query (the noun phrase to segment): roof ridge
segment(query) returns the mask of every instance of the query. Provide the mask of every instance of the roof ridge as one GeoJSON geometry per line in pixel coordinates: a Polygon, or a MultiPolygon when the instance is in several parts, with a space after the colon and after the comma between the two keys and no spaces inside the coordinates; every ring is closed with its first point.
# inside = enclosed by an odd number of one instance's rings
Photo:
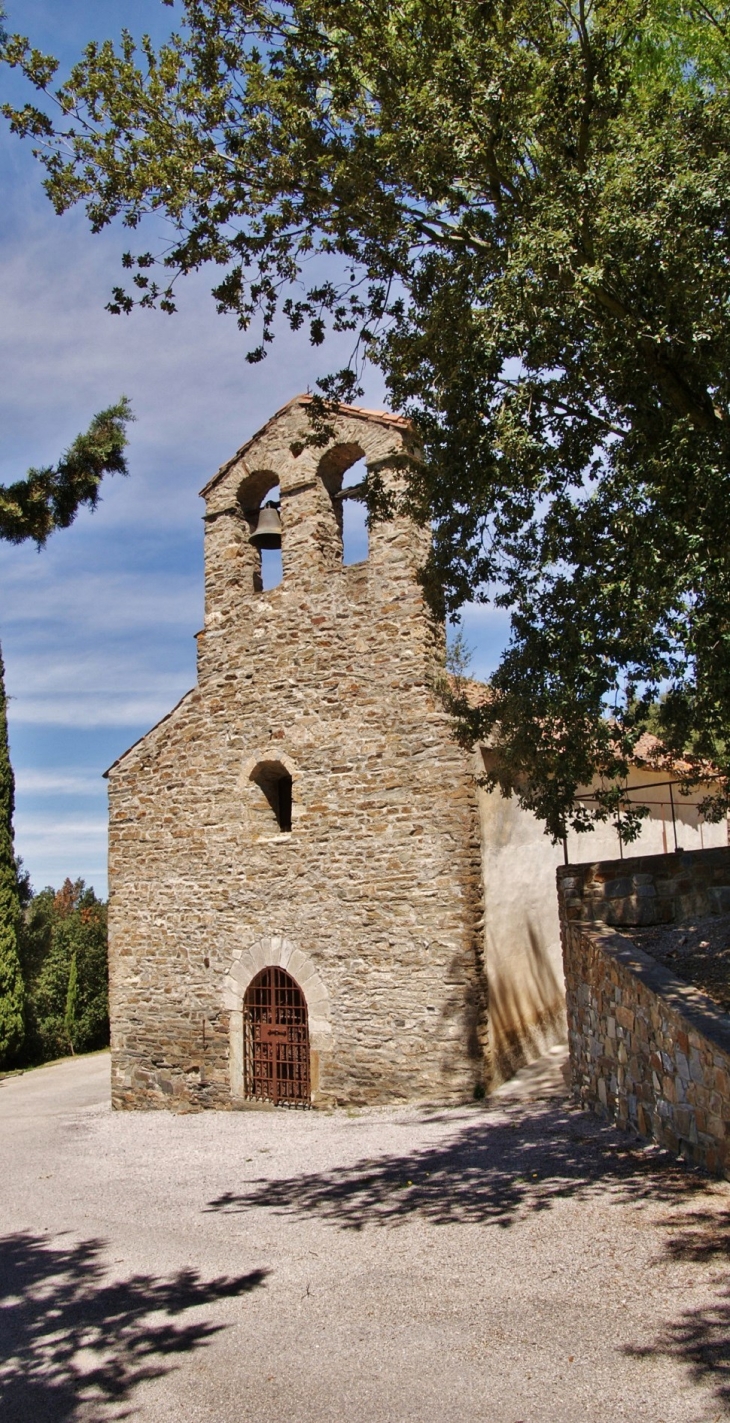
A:
{"type": "MultiPolygon", "coordinates": [[[[305,392],[293,397],[281,407],[227,460],[219,468],[199,493],[204,498],[234,465],[243,458],[252,445],[282,416],[295,405],[308,405],[317,397],[305,392]]],[[[412,428],[412,422],[405,417],[386,411],[381,411],[363,407],[339,404],[336,411],[352,418],[373,421],[402,428],[412,428]]]]}

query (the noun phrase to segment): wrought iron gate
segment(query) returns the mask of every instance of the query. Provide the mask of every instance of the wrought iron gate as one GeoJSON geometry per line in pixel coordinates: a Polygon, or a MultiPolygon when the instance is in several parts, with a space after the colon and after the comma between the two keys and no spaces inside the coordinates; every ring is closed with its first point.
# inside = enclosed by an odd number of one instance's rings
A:
{"type": "Polygon", "coordinates": [[[310,1057],[307,1008],[304,996],[293,978],[281,968],[263,969],[252,981],[245,994],[243,1009],[244,1049],[244,1089],[246,1097],[270,1101],[278,1105],[305,1107],[310,1106],[310,1057]]]}

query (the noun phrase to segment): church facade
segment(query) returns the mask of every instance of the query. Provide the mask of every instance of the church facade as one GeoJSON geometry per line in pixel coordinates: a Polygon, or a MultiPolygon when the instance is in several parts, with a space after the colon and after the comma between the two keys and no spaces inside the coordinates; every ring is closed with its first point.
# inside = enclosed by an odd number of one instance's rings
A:
{"type": "Polygon", "coordinates": [[[471,1100],[489,1084],[490,1060],[478,796],[471,757],[455,743],[437,688],[443,672],[443,630],[432,623],[416,574],[426,552],[425,533],[402,514],[371,529],[367,560],[345,566],[342,557],[343,478],[362,459],[396,490],[404,459],[419,458],[415,433],[399,416],[342,407],[325,450],[308,444],[307,396],[280,410],[205,486],[205,627],[198,637],[198,681],[172,712],[110,768],[110,987],[113,1101],[116,1107],[234,1108],[263,1102],[294,1106],[471,1100]],[[268,591],[261,583],[261,548],[277,542],[279,524],[284,578],[268,591]],[[266,505],[278,487],[278,510],[266,505]]]}

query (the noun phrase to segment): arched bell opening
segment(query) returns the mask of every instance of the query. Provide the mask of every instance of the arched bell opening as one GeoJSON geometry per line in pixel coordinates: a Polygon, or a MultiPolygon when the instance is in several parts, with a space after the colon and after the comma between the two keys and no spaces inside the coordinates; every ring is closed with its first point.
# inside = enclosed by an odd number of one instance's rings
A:
{"type": "Polygon", "coordinates": [[[305,1108],[311,1104],[310,1050],[307,1004],[302,991],[292,976],[280,967],[266,967],[254,977],[246,990],[243,1003],[243,1043],[244,1095],[247,1099],[271,1102],[275,1105],[305,1108]]]}
{"type": "Polygon", "coordinates": [[[367,473],[366,461],[362,458],[349,467],[344,476],[339,498],[342,509],[342,542],[343,552],[342,561],[345,566],[366,561],[369,554],[369,533],[367,521],[367,507],[363,495],[363,488],[367,473]]]}
{"type": "Polygon", "coordinates": [[[355,443],[337,445],[326,453],[320,462],[318,473],[330,497],[334,516],[338,557],[344,565],[362,562],[368,558],[369,548],[367,521],[367,510],[363,496],[363,487],[367,472],[364,450],[355,443]]]}
{"type": "Polygon", "coordinates": [[[253,571],[253,587],[256,592],[267,591],[277,586],[283,578],[280,506],[280,494],[278,477],[272,470],[253,471],[242,483],[238,491],[238,501],[248,526],[248,541],[253,571]]]}

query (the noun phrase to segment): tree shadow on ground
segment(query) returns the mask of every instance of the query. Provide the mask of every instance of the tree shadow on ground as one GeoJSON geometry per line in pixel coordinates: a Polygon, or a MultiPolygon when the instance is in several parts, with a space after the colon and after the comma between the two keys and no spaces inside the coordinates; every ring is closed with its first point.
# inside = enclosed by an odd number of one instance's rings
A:
{"type": "Polygon", "coordinates": [[[267,1271],[259,1270],[240,1276],[203,1280],[194,1269],[183,1269],[167,1279],[138,1274],[122,1281],[111,1279],[102,1256],[103,1242],[93,1239],[67,1245],[25,1232],[0,1239],[0,1415],[5,1423],[60,1423],[81,1417],[125,1419],[133,1390],[144,1381],[160,1377],[174,1367],[174,1357],[203,1347],[225,1326],[205,1320],[178,1322],[187,1311],[248,1293],[263,1284],[267,1271]]]}
{"type": "MultiPolygon", "coordinates": [[[[454,1129],[451,1139],[410,1152],[362,1160],[351,1166],[279,1180],[252,1180],[237,1193],[227,1192],[208,1204],[208,1210],[235,1213],[257,1207],[301,1217],[315,1215],[342,1229],[359,1231],[371,1227],[396,1227],[414,1218],[440,1226],[466,1224],[509,1229],[534,1213],[548,1211],[559,1199],[586,1200],[600,1195],[619,1204],[664,1203],[671,1209],[662,1219],[652,1218],[657,1244],[657,1259],[701,1264],[716,1259],[719,1265],[730,1260],[730,1213],[726,1183],[716,1183],[700,1172],[687,1169],[655,1145],[648,1145],[563,1102],[545,1102],[498,1108],[450,1116],[454,1129]]],[[[650,1344],[625,1350],[632,1355],[672,1358],[688,1367],[695,1382],[709,1386],[724,1414],[730,1402],[730,1272],[720,1269],[708,1285],[712,1298],[706,1308],[686,1310],[666,1325],[650,1344]]],[[[447,1113],[429,1119],[446,1123],[447,1113]]]]}
{"type": "Polygon", "coordinates": [[[710,1384],[726,1415],[730,1410],[730,1276],[726,1267],[730,1258],[730,1209],[695,1209],[667,1217],[659,1223],[671,1232],[663,1243],[662,1258],[676,1261],[718,1266],[709,1281],[715,1297],[702,1306],[683,1309],[677,1318],[667,1323],[651,1342],[640,1347],[628,1347],[625,1352],[634,1358],[663,1357],[676,1359],[688,1366],[693,1380],[699,1384],[710,1384]]]}
{"type": "MultiPolygon", "coordinates": [[[[548,1210],[555,1200],[609,1190],[626,1197],[681,1200],[708,1189],[707,1177],[685,1170],[659,1149],[610,1128],[589,1114],[567,1109],[563,1103],[543,1103],[496,1112],[474,1110],[465,1121],[463,1112],[449,1118],[455,1129],[450,1139],[408,1153],[364,1159],[351,1166],[271,1181],[263,1179],[249,1181],[239,1192],[226,1192],[208,1204],[207,1210],[236,1213],[263,1206],[282,1213],[320,1216],[343,1229],[358,1230],[373,1226],[395,1226],[415,1216],[437,1225],[478,1224],[509,1227],[529,1213],[548,1210]]],[[[441,1123],[449,1120],[442,1115],[429,1120],[441,1123]]]]}

